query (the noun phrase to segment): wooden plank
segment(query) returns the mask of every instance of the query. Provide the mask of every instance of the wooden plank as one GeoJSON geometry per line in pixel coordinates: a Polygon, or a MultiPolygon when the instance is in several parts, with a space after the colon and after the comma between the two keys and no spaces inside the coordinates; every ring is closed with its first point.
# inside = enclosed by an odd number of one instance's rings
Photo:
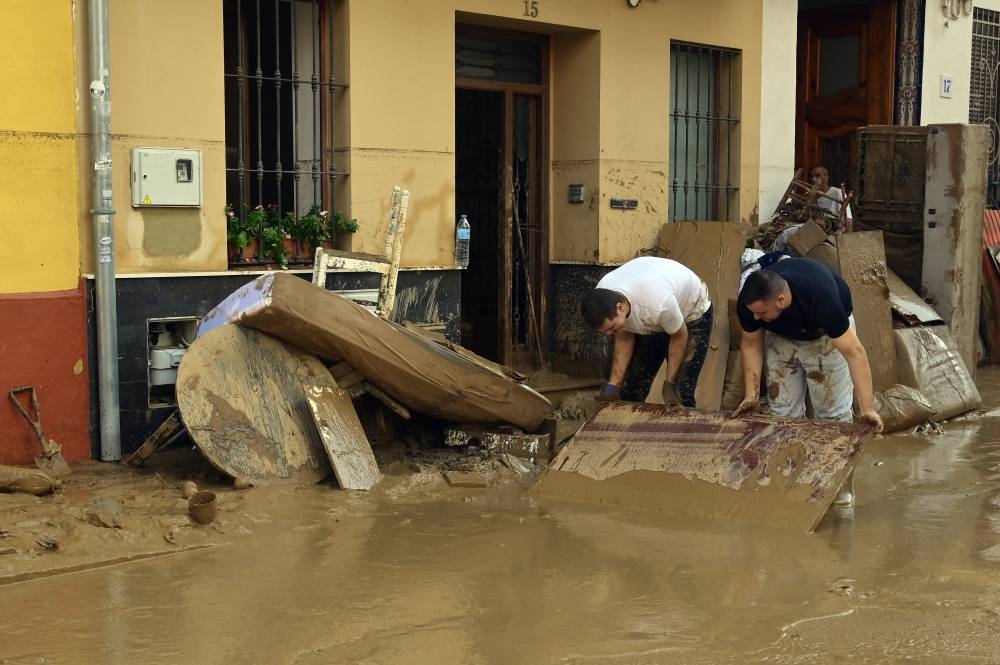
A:
{"type": "Polygon", "coordinates": [[[123,462],[128,466],[140,466],[151,456],[160,449],[166,446],[180,434],[183,428],[179,413],[175,410],[149,437],[141,446],[123,462]]]}
{"type": "Polygon", "coordinates": [[[323,445],[306,402],[304,386],[323,385],[336,386],[328,370],[317,358],[287,343],[254,330],[225,324],[198,338],[187,351],[178,370],[177,401],[182,419],[192,439],[211,464],[232,477],[242,477],[256,483],[287,479],[316,482],[327,476],[329,469],[323,445]]]}
{"type": "Polygon", "coordinates": [[[379,482],[382,477],[369,442],[360,423],[352,401],[346,390],[328,385],[309,385],[305,392],[307,403],[332,466],[339,485],[343,489],[369,490],[379,482]]]}
{"type": "Polygon", "coordinates": [[[533,491],[548,496],[655,510],[693,517],[733,520],[804,531],[813,531],[862,453],[862,445],[873,436],[871,426],[827,421],[809,421],[758,415],[737,418],[676,407],[667,408],[620,402],[607,405],[561,449],[533,491]]]}
{"type": "MultiPolygon", "coordinates": [[[[745,245],[745,229],[740,225],[724,222],[680,222],[665,224],[662,229],[657,256],[679,261],[698,274],[707,285],[714,308],[714,321],[709,350],[696,389],[696,401],[698,408],[712,410],[720,409],[730,342],[730,326],[727,302],[737,295],[740,270],[740,258],[745,245]]],[[[662,403],[661,391],[665,368],[665,362],[654,380],[646,400],[650,403],[662,403]]]]}
{"type": "Polygon", "coordinates": [[[802,225],[799,229],[789,240],[789,245],[801,256],[805,256],[817,246],[826,240],[829,235],[814,221],[810,220],[802,225]]]}
{"type": "Polygon", "coordinates": [[[881,231],[845,233],[838,236],[838,258],[841,276],[851,289],[857,333],[867,353],[875,391],[887,390],[897,383],[896,350],[892,334],[892,322],[888,286],[886,281],[887,269],[881,231]]]}

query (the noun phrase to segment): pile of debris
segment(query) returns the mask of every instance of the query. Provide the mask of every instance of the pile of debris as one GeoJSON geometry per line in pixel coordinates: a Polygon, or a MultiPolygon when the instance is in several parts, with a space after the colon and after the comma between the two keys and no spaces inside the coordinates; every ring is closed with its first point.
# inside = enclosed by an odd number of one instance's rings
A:
{"type": "Polygon", "coordinates": [[[804,171],[797,170],[774,212],[766,223],[754,227],[748,237],[747,246],[767,252],[775,250],[775,244],[788,229],[810,223],[821,229],[825,236],[845,230],[846,226],[847,212],[851,199],[850,194],[844,202],[830,196],[827,191],[822,191],[817,185],[803,179],[804,171]],[[835,204],[829,207],[823,204],[826,200],[835,204]]]}
{"type": "MultiPolygon", "coordinates": [[[[858,335],[865,347],[871,368],[877,407],[888,432],[910,428],[927,421],[938,422],[981,407],[981,399],[973,379],[975,355],[964,350],[974,345],[974,331],[963,330],[956,320],[949,322],[898,277],[887,265],[882,231],[842,232],[825,208],[820,216],[813,216],[787,235],[787,253],[816,259],[841,275],[851,289],[858,335]]],[[[704,277],[714,303],[728,303],[728,308],[717,307],[710,349],[698,386],[697,398],[700,409],[733,409],[743,397],[743,380],[739,352],[741,338],[736,309],[740,271],[740,255],[745,248],[770,248],[767,242],[818,210],[807,203],[814,193],[797,173],[770,223],[749,231],[735,224],[711,222],[685,222],[663,225],[658,255],[680,261],[704,277]]],[[[954,303],[968,297],[973,290],[962,284],[955,284],[954,303]]],[[[654,381],[647,402],[659,402],[659,383],[654,381]]],[[[979,266],[954,266],[971,275],[979,266]]],[[[978,306],[978,297],[962,304],[965,308],[978,306]]]]}
{"type": "Polygon", "coordinates": [[[181,420],[194,443],[214,467],[231,476],[256,483],[285,479],[320,481],[332,470],[341,488],[368,490],[382,478],[366,431],[353,402],[367,393],[397,417],[409,421],[416,413],[451,423],[479,424],[506,423],[518,429],[511,434],[539,430],[552,407],[548,400],[498,366],[463,349],[433,341],[411,329],[383,319],[350,300],[284,272],[262,276],[233,293],[202,319],[197,338],[185,355],[177,374],[177,401],[181,420]]]}

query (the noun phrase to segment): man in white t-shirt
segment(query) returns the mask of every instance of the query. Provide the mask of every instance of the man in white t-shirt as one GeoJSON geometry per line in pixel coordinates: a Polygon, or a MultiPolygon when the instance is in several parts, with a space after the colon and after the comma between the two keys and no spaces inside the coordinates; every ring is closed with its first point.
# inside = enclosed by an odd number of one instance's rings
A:
{"type": "Polygon", "coordinates": [[[604,276],[593,290],[586,294],[581,303],[581,315],[587,325],[615,338],[609,378],[602,390],[602,398],[644,401],[661,363],[666,359],[666,378],[662,392],[664,404],[695,407],[695,387],[707,353],[712,327],[712,306],[706,286],[692,270],[674,260],[652,257],[641,257],[628,262],[604,276]]]}

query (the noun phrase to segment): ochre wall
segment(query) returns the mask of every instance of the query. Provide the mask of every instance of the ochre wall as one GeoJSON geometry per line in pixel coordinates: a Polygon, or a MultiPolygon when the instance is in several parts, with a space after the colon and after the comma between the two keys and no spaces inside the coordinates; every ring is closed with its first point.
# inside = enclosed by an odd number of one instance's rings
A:
{"type": "Polygon", "coordinates": [[[0,227],[0,458],[0,464],[28,464],[40,453],[33,430],[8,401],[7,392],[24,384],[36,387],[39,396],[44,434],[60,443],[68,460],[89,458],[88,403],[86,360],[85,300],[80,285],[77,202],[78,183],[76,121],[74,91],[73,7],[72,0],[0,0],[0,14],[3,18],[4,47],[0,52],[0,68],[7,74],[0,109],[0,161],[6,168],[0,183],[0,205],[7,213],[0,227]]]}
{"type": "MultiPolygon", "coordinates": [[[[761,1],[696,3],[644,2],[637,10],[609,0],[538,0],[538,18],[526,18],[521,0],[345,0],[337,4],[337,77],[351,86],[336,96],[337,167],[351,173],[338,181],[336,206],[361,222],[352,249],[381,252],[392,187],[397,184],[412,191],[403,255],[404,266],[447,266],[453,264],[455,205],[455,111],[454,38],[456,21],[550,35],[549,183],[550,187],[551,259],[587,262],[617,262],[652,244],[666,218],[669,187],[669,44],[673,39],[741,49],[742,96],[739,135],[739,219],[752,219],[757,205],[760,119],[761,1]],[[567,204],[566,189],[574,182],[585,184],[588,200],[583,206],[567,204]],[[639,210],[625,212],[609,209],[611,197],[639,198],[639,210]]],[[[219,270],[226,268],[225,227],[223,55],[221,1],[179,0],[170,3],[122,2],[111,3],[112,97],[117,268],[120,273],[219,270]],[[137,210],[130,207],[129,150],[135,146],[195,147],[204,150],[204,206],[199,210],[137,210]]],[[[86,101],[85,40],[78,36],[78,94],[86,101]]],[[[89,189],[82,182],[77,213],[88,229],[89,189]]],[[[81,233],[84,272],[92,269],[90,232],[81,233]]],[[[81,173],[88,173],[90,150],[80,150],[81,173]]],[[[77,21],[85,21],[87,0],[78,0],[77,21]]],[[[86,127],[87,107],[80,110],[80,126],[86,127]]]]}
{"type": "MultiPolygon", "coordinates": [[[[225,270],[227,266],[225,217],[225,118],[223,76],[222,1],[172,0],[168,2],[127,1],[110,3],[110,16],[112,151],[115,218],[116,272],[124,273],[225,270]],[[131,149],[137,147],[201,149],[203,201],[201,208],[141,209],[131,207],[131,149]]],[[[81,1],[77,12],[78,92],[80,99],[89,102],[87,68],[86,0],[81,1]]],[[[88,222],[81,238],[83,272],[93,271],[92,239],[88,222]]],[[[91,205],[89,182],[81,182],[78,215],[87,222],[91,205]]],[[[88,142],[81,142],[80,173],[89,173],[92,160],[88,142]]],[[[80,108],[80,127],[89,127],[89,103],[80,108]]]]}
{"type": "Polygon", "coordinates": [[[502,28],[551,34],[551,189],[552,259],[609,263],[629,259],[639,250],[652,245],[667,214],[669,147],[669,44],[673,39],[741,49],[742,97],[739,137],[739,219],[750,220],[757,206],[760,114],[761,2],[645,2],[636,10],[608,0],[538,1],[538,18],[524,18],[524,3],[510,0],[446,0],[358,2],[349,2],[350,48],[350,190],[352,214],[362,223],[354,248],[373,252],[384,230],[388,195],[394,183],[409,187],[413,193],[404,251],[405,265],[451,265],[454,224],[454,29],[456,20],[502,28]],[[564,203],[568,182],[584,182],[592,199],[582,207],[564,203]],[[624,212],[609,208],[610,197],[640,198],[639,210],[624,212]]]}

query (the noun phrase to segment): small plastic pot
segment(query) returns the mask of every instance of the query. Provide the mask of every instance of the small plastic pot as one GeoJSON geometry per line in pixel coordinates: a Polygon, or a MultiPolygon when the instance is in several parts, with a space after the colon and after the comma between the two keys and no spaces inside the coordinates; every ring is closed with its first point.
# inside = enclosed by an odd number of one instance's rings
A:
{"type": "Polygon", "coordinates": [[[200,491],[189,497],[189,513],[192,519],[197,523],[201,525],[205,525],[214,521],[217,515],[216,495],[212,492],[208,491],[200,491]]]}

